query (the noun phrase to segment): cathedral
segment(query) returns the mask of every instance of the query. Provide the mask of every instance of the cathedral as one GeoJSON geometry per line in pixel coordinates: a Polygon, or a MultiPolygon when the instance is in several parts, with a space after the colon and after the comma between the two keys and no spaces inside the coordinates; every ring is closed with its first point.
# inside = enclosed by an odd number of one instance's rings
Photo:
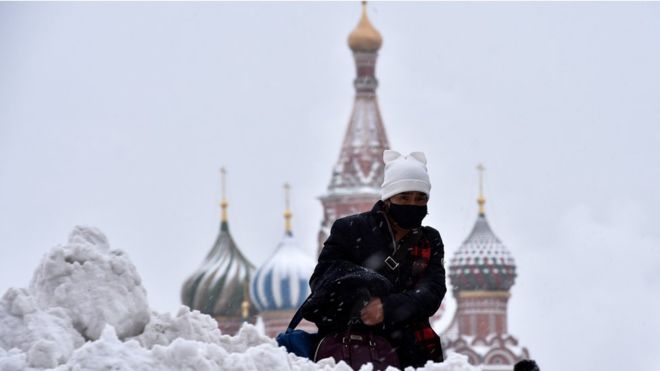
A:
{"type": "MultiPolygon", "coordinates": [[[[230,234],[225,193],[225,179],[223,170],[223,192],[220,227],[215,243],[197,270],[184,282],[181,294],[182,304],[215,317],[223,333],[235,334],[243,322],[255,323],[259,319],[263,324],[265,333],[272,337],[284,330],[294,313],[310,293],[308,282],[316,263],[298,244],[292,232],[289,187],[285,186],[284,235],[264,264],[257,268],[243,254],[230,234]]],[[[457,307],[450,324],[440,334],[445,352],[456,352],[466,355],[471,364],[478,365],[485,371],[512,370],[513,364],[522,359],[529,358],[529,353],[508,330],[507,306],[511,288],[516,278],[516,267],[512,254],[493,232],[486,218],[483,190],[483,167],[480,166],[480,193],[478,199],[478,215],[472,231],[450,259],[447,274],[457,307]]],[[[378,53],[383,42],[382,36],[369,20],[364,1],[361,16],[357,25],[348,38],[348,45],[352,51],[356,69],[354,103],[337,161],[332,168],[330,179],[326,192],[320,197],[323,213],[318,238],[319,252],[332,224],[337,218],[369,210],[380,197],[380,187],[384,177],[383,151],[390,147],[378,104],[376,69],[378,53]]],[[[315,324],[304,321],[297,327],[315,333],[315,324]]],[[[442,312],[444,305],[434,319],[451,314],[442,312]]]]}

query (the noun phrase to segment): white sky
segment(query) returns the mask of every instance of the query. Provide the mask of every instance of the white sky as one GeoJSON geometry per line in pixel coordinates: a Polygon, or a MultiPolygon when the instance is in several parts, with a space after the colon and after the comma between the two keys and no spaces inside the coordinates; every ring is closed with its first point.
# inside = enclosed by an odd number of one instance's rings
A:
{"type": "MultiPolygon", "coordinates": [[[[339,151],[352,105],[354,66],[345,38],[359,20],[359,3],[0,3],[0,293],[13,286],[27,286],[40,257],[51,247],[64,241],[75,224],[94,225],[106,233],[113,247],[127,251],[141,274],[153,309],[176,311],[181,283],[197,267],[213,243],[219,224],[219,167],[227,166],[230,224],[237,243],[256,265],[263,263],[283,235],[283,182],[291,182],[294,232],[312,254],[322,214],[317,197],[324,192],[339,151]]],[[[660,370],[660,215],[660,155],[660,3],[369,3],[370,18],[385,38],[377,69],[382,114],[392,147],[401,151],[421,150],[427,153],[433,186],[428,223],[442,232],[448,258],[467,235],[476,217],[477,162],[486,164],[487,215],[494,230],[514,254],[519,274],[509,306],[510,332],[519,338],[545,371],[584,370],[660,370]]]]}

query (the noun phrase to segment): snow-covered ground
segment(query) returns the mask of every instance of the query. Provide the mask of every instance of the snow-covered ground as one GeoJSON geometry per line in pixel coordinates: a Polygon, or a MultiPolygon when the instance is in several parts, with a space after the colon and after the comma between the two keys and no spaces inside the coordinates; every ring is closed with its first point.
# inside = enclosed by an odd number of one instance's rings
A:
{"type": "MultiPolygon", "coordinates": [[[[66,244],[52,248],[44,257],[34,273],[29,288],[9,288],[0,301],[0,371],[29,370],[299,370],[352,370],[344,362],[337,364],[330,358],[317,363],[288,353],[271,338],[264,336],[261,328],[245,323],[236,336],[222,335],[213,318],[183,306],[175,316],[154,312],[149,309],[146,292],[136,269],[123,251],[110,249],[107,238],[97,228],[75,227],[66,244]]],[[[479,370],[468,364],[464,356],[452,353],[444,363],[427,365],[419,370],[438,371],[474,371],[479,370]]],[[[371,364],[362,367],[363,371],[372,370],[371,364]]]]}

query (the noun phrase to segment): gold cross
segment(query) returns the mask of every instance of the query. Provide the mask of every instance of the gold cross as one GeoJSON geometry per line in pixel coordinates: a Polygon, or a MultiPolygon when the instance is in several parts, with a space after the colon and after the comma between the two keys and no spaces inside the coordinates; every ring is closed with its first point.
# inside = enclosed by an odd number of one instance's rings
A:
{"type": "Polygon", "coordinates": [[[221,167],[220,169],[221,179],[221,191],[222,199],[225,200],[226,200],[226,171],[225,167],[221,167]]]}
{"type": "Polygon", "coordinates": [[[292,231],[291,223],[292,213],[290,209],[290,191],[291,187],[288,182],[284,184],[285,196],[285,211],[284,215],[285,219],[285,229],[286,233],[290,234],[292,231]]]}
{"type": "Polygon", "coordinates": [[[480,196],[483,197],[483,174],[485,170],[485,167],[482,165],[484,164],[479,163],[476,168],[479,172],[479,188],[480,196]]]}
{"type": "Polygon", "coordinates": [[[289,183],[285,183],[284,185],[285,195],[285,206],[287,210],[290,208],[290,191],[291,187],[289,183]]]}
{"type": "Polygon", "coordinates": [[[479,172],[479,195],[478,199],[479,209],[479,214],[484,216],[485,212],[484,206],[485,202],[485,199],[483,193],[483,177],[485,169],[484,165],[480,163],[476,167],[479,172]]]}
{"type": "Polygon", "coordinates": [[[221,191],[222,199],[220,205],[222,210],[221,219],[224,222],[226,222],[228,218],[227,215],[227,209],[228,203],[226,197],[226,169],[223,167],[220,168],[221,180],[221,191]]]}

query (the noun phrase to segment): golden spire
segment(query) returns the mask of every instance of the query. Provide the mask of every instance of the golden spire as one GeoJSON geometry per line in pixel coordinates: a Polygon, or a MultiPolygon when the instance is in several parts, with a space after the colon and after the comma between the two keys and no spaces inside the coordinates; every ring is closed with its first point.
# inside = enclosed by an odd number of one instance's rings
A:
{"type": "Polygon", "coordinates": [[[479,215],[485,215],[485,211],[484,207],[485,201],[486,203],[485,198],[483,194],[483,174],[485,170],[485,167],[481,164],[482,163],[478,164],[477,169],[479,172],[479,196],[477,202],[478,200],[479,208],[479,215]]]}
{"type": "Polygon", "coordinates": [[[285,222],[285,232],[290,235],[292,234],[292,230],[291,223],[292,213],[290,209],[290,185],[287,183],[284,184],[285,196],[285,210],[284,214],[285,222]]]}
{"type": "Polygon", "coordinates": [[[366,1],[362,1],[362,14],[359,22],[355,29],[349,34],[348,44],[353,51],[374,52],[380,49],[382,42],[382,38],[379,32],[374,27],[369,20],[367,16],[366,1]]]}
{"type": "Polygon", "coordinates": [[[241,313],[243,321],[248,319],[250,306],[249,299],[249,290],[248,286],[249,284],[247,278],[244,282],[243,289],[243,300],[241,304],[241,313]]]}
{"type": "Polygon", "coordinates": [[[221,221],[223,222],[227,222],[228,218],[227,217],[227,211],[228,203],[226,197],[226,171],[224,167],[223,166],[220,170],[221,176],[221,187],[222,199],[220,205],[222,210],[221,215],[221,221]]]}

